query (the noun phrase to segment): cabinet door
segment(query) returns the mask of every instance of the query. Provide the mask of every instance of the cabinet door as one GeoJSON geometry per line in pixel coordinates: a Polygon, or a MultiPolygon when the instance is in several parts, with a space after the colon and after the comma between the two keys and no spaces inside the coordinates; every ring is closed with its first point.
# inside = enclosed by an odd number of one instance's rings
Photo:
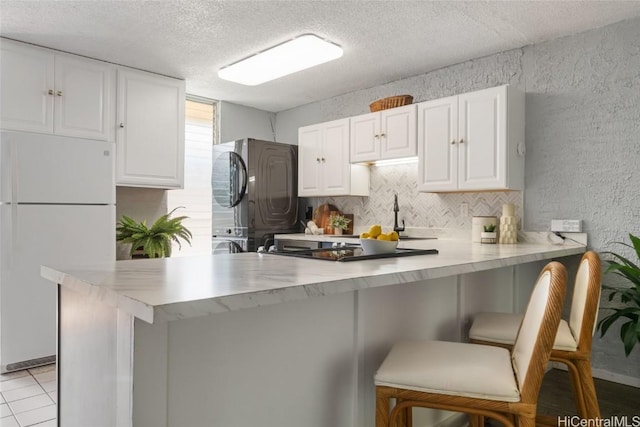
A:
{"type": "Polygon", "coordinates": [[[350,120],[350,162],[354,163],[361,162],[374,161],[380,159],[380,149],[381,145],[380,136],[380,113],[377,112],[353,117],[350,120]]]}
{"type": "Polygon", "coordinates": [[[351,182],[349,156],[349,118],[324,123],[324,137],[321,161],[322,169],[323,195],[343,195],[350,194],[351,190],[351,182]]]}
{"type": "Polygon", "coordinates": [[[54,133],[66,136],[113,141],[115,84],[115,68],[109,64],[68,55],[55,55],[55,96],[54,133]]]}
{"type": "Polygon", "coordinates": [[[457,189],[458,158],[458,100],[455,96],[418,104],[418,151],[419,163],[418,186],[419,191],[451,191],[457,189]]]}
{"type": "Polygon", "coordinates": [[[506,188],[506,86],[502,86],[465,94],[459,96],[459,169],[458,173],[459,189],[466,190],[482,190],[506,188]]]}
{"type": "Polygon", "coordinates": [[[390,159],[417,156],[416,132],[417,106],[414,104],[412,105],[385,110],[380,113],[381,119],[381,131],[380,135],[381,145],[381,159],[390,159]]]}
{"type": "Polygon", "coordinates": [[[323,128],[322,124],[319,124],[300,128],[298,138],[298,195],[302,197],[316,196],[321,194],[321,157],[320,152],[322,144],[323,128]]]}
{"type": "Polygon", "coordinates": [[[118,73],[117,130],[117,156],[116,183],[120,185],[163,188],[182,188],[184,179],[184,114],[185,96],[184,81],[129,69],[120,68],[118,73]]]}
{"type": "Polygon", "coordinates": [[[0,55],[2,59],[0,63],[0,128],[4,129],[42,133],[53,133],[53,125],[54,55],[46,50],[8,41],[3,39],[0,43],[0,55]]]}

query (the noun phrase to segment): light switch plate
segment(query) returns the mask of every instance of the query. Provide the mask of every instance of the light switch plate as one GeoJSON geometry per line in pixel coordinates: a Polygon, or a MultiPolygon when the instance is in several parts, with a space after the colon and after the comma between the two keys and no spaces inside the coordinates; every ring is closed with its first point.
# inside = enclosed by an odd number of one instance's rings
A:
{"type": "Polygon", "coordinates": [[[551,220],[551,232],[575,232],[577,233],[582,232],[582,220],[572,220],[565,219],[561,220],[551,220]]]}

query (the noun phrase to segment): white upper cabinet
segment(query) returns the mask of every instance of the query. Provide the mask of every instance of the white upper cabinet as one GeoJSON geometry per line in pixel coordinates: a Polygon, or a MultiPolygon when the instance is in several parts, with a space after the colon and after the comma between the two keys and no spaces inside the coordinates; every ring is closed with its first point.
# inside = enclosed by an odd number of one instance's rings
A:
{"type": "Polygon", "coordinates": [[[116,173],[116,185],[161,188],[183,188],[184,184],[185,88],[185,81],[130,69],[118,68],[117,127],[116,146],[117,150],[116,173]]]}
{"type": "Polygon", "coordinates": [[[510,86],[497,87],[418,104],[418,148],[419,164],[418,191],[431,192],[505,190],[522,190],[524,186],[524,94],[510,86]]]}
{"type": "Polygon", "coordinates": [[[416,139],[416,115],[417,105],[410,105],[357,116],[350,118],[351,130],[351,143],[350,162],[355,163],[415,156],[417,152],[416,139]]]}
{"type": "Polygon", "coordinates": [[[300,197],[352,195],[365,196],[369,194],[369,172],[367,167],[359,165],[350,165],[349,160],[349,119],[343,119],[299,128],[298,149],[299,172],[298,183],[298,193],[300,197]]]}
{"type": "Polygon", "coordinates": [[[111,64],[1,39],[1,60],[0,83],[2,88],[0,98],[0,125],[3,129],[32,132],[101,140],[113,140],[115,102],[115,69],[111,64]]]}

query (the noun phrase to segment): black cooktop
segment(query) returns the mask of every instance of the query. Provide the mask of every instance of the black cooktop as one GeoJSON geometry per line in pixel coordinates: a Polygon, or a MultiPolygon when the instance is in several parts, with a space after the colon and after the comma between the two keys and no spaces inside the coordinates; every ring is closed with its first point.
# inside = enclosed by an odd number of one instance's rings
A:
{"type": "Polygon", "coordinates": [[[438,254],[438,250],[434,249],[420,249],[396,248],[395,252],[380,254],[365,254],[363,250],[360,246],[348,246],[344,247],[312,249],[289,251],[283,251],[267,252],[271,254],[321,260],[346,262],[352,261],[387,258],[411,256],[416,255],[438,254]]]}

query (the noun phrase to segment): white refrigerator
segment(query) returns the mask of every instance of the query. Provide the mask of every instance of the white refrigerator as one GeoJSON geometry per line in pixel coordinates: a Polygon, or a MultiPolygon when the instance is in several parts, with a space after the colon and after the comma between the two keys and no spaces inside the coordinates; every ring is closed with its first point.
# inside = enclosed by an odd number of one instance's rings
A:
{"type": "Polygon", "coordinates": [[[40,277],[40,265],[76,265],[115,260],[115,143],[21,132],[1,131],[0,136],[0,371],[5,372],[27,368],[53,362],[56,354],[56,286],[40,277]]]}

